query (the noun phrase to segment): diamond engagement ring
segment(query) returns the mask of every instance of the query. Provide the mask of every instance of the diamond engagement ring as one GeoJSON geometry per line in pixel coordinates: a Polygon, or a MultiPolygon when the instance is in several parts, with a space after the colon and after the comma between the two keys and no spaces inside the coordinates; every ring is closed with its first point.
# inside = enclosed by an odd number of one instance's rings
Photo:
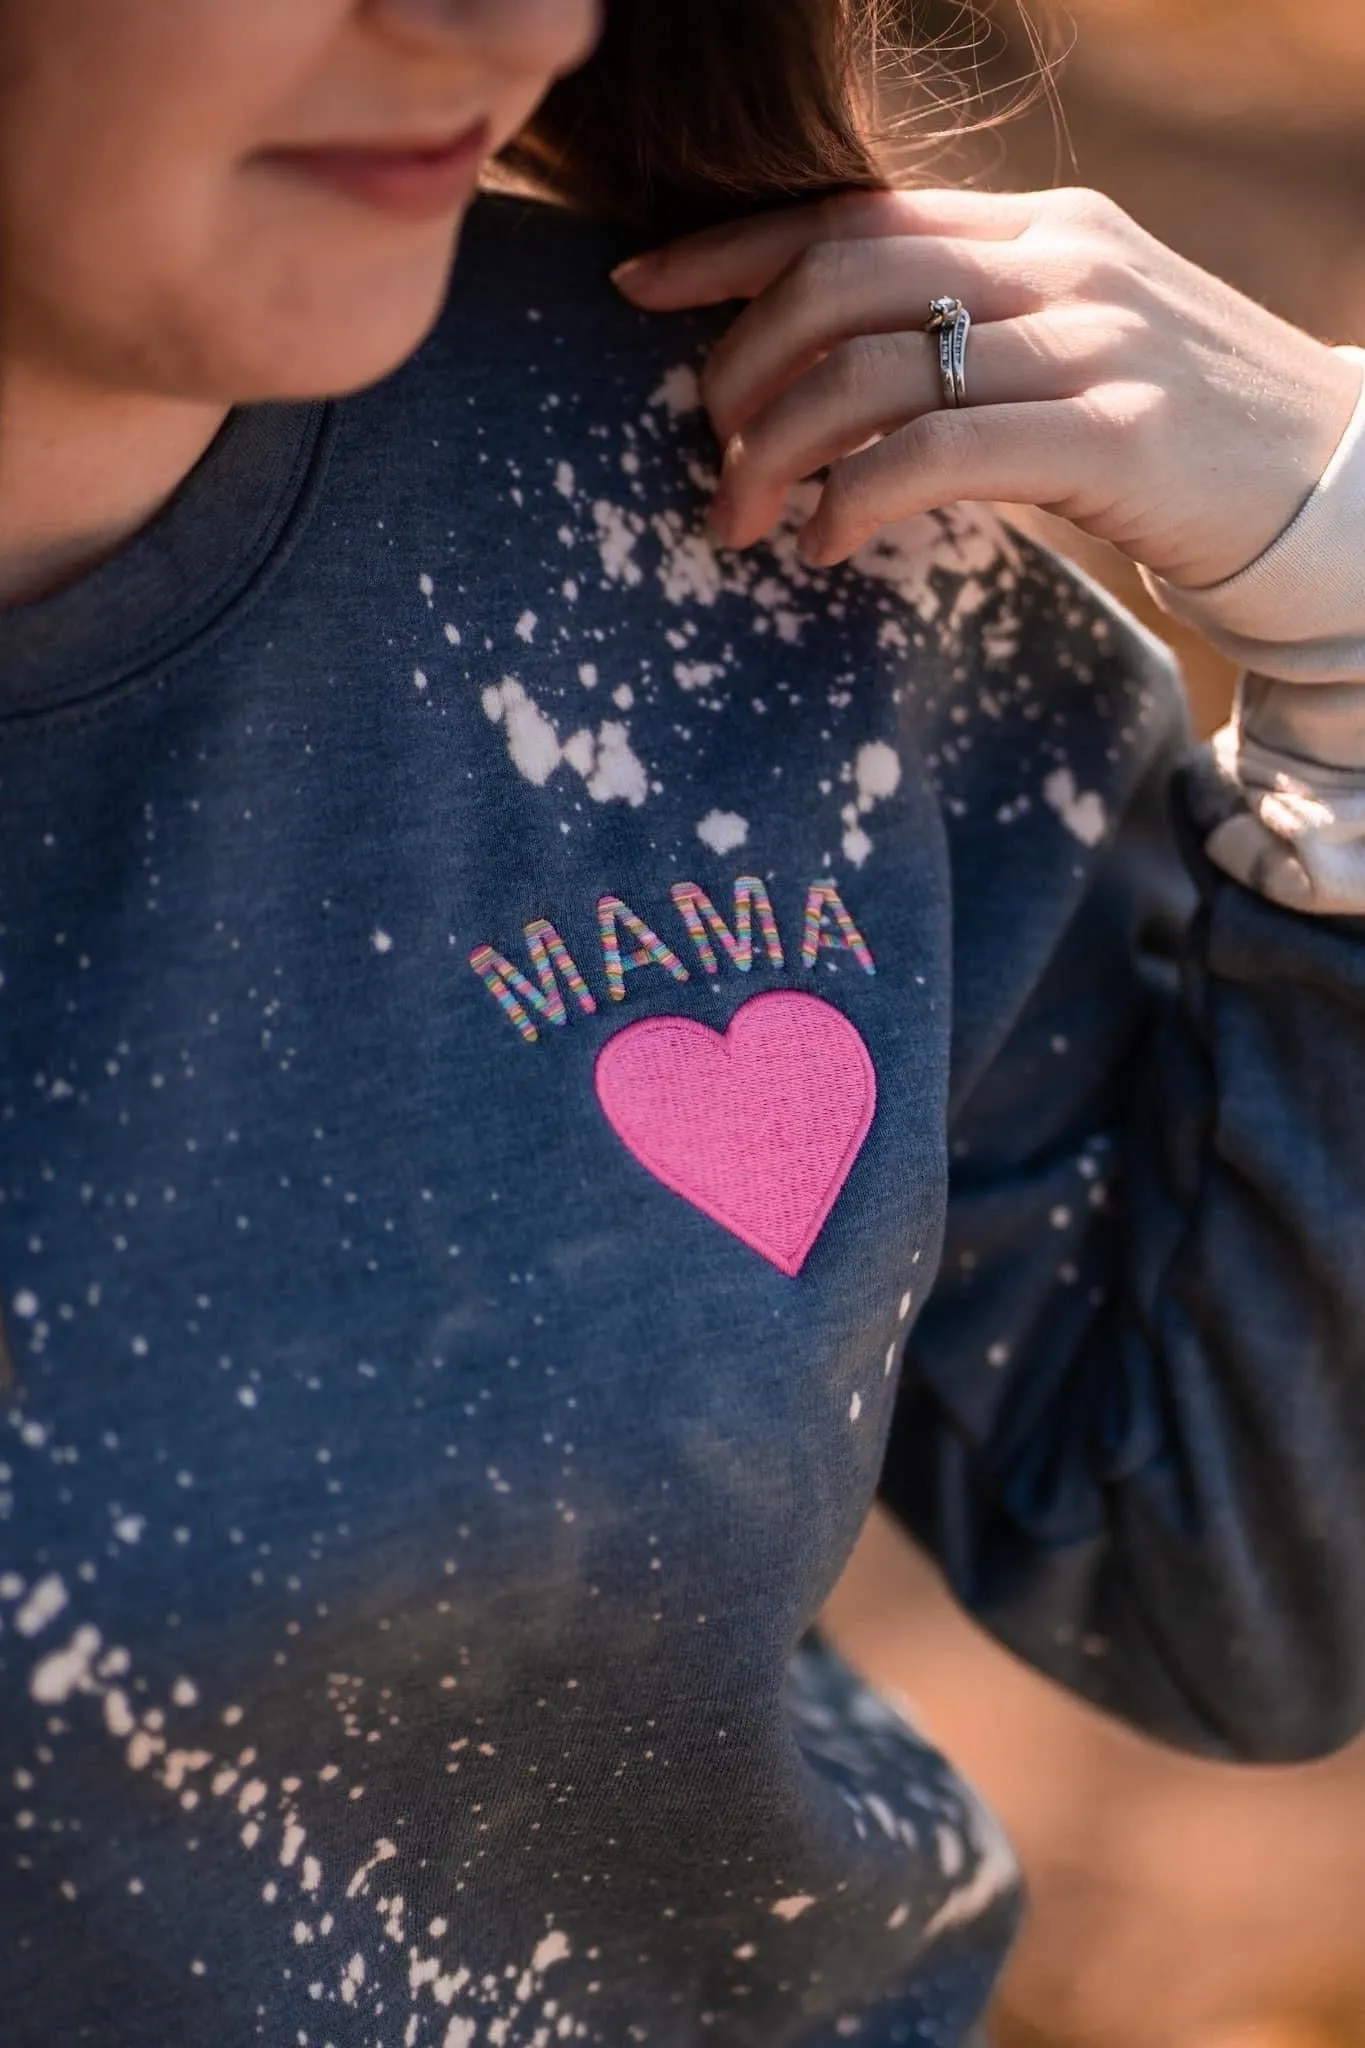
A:
{"type": "Polygon", "coordinates": [[[927,331],[938,338],[939,370],[944,407],[957,408],[967,403],[965,371],[967,342],[971,327],[971,316],[960,300],[951,296],[941,296],[930,301],[927,331]]]}

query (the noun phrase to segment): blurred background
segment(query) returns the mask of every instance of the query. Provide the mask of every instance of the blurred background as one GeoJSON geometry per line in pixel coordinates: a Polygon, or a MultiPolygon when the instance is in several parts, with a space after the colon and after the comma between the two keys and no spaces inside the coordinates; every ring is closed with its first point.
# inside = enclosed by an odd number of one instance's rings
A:
{"type": "MultiPolygon", "coordinates": [[[[896,1692],[992,1801],[1019,1846],[1032,1889],[1033,1913],[992,2023],[996,2048],[1365,2048],[1365,1744],[1324,1766],[1248,1772],[1175,1758],[1103,1722],[1013,1662],[956,1613],[929,1568],[884,1521],[874,1521],[830,1606],[828,1625],[842,1649],[883,1688],[896,1692]]],[[[954,150],[951,167],[1000,188],[1079,182],[1103,188],[1163,239],[1325,339],[1365,341],[1365,0],[1074,0],[1052,19],[1070,51],[1058,82],[1064,128],[1045,101],[1002,130],[954,150]]],[[[1032,64],[1028,40],[1003,0],[988,40],[975,42],[952,4],[929,0],[911,15],[957,73],[1003,91],[1032,64]]],[[[1048,539],[1079,556],[1179,647],[1204,729],[1223,717],[1232,678],[1217,660],[1146,607],[1135,577],[1111,556],[1048,522],[1048,539]]]]}

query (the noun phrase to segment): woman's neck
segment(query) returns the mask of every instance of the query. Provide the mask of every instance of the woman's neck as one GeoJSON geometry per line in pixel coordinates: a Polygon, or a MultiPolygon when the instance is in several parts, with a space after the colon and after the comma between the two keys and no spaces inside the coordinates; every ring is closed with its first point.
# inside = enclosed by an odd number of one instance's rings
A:
{"type": "Polygon", "coordinates": [[[0,608],[50,595],[109,556],[157,513],[209,446],[230,409],[223,405],[94,388],[20,364],[9,364],[0,374],[0,608]]]}

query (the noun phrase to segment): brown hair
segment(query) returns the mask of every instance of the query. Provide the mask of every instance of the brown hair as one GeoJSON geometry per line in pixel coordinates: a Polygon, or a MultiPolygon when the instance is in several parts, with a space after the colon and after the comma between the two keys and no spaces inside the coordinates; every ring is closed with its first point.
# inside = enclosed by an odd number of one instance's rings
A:
{"type": "Polygon", "coordinates": [[[603,37],[587,65],[554,87],[528,129],[503,158],[508,169],[568,203],[660,233],[676,232],[752,208],[842,188],[883,184],[863,94],[868,64],[891,9],[887,0],[608,0],[603,37]]]}
{"type": "Polygon", "coordinates": [[[1053,75],[1063,56],[1051,0],[1009,0],[1005,8],[979,0],[607,0],[603,36],[587,65],[555,86],[522,136],[501,156],[501,173],[564,203],[638,227],[647,236],[660,238],[763,207],[849,188],[886,186],[914,173],[943,183],[955,142],[999,127],[1041,97],[1051,102],[1058,127],[1053,75]]]}

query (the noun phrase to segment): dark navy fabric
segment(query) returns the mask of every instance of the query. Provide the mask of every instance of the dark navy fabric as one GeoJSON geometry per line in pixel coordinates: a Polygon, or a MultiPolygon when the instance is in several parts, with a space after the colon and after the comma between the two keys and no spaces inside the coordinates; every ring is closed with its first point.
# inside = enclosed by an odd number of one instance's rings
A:
{"type": "Polygon", "coordinates": [[[804,570],[791,540],[719,560],[698,534],[712,452],[695,381],[715,319],[646,320],[609,290],[610,237],[559,214],[491,201],[476,210],[440,329],[398,376],[336,408],[265,408],[236,417],[156,525],[81,586],[0,620],[0,1280],[14,1373],[0,1457],[0,1735],[7,1819],[0,1990],[5,2048],[420,2048],[961,2043],[977,2023],[1018,1915],[1017,1874],[991,1819],[945,1763],[808,1634],[879,1487],[1002,1639],[1100,1704],[1190,1746],[1279,1758],[1328,1746],[1362,1717],[1365,958],[1358,929],[1274,912],[1179,853],[1165,812],[1186,740],[1180,696],[1161,652],[1065,569],[982,514],[951,510],[886,537],[838,572],[804,570]]]}

